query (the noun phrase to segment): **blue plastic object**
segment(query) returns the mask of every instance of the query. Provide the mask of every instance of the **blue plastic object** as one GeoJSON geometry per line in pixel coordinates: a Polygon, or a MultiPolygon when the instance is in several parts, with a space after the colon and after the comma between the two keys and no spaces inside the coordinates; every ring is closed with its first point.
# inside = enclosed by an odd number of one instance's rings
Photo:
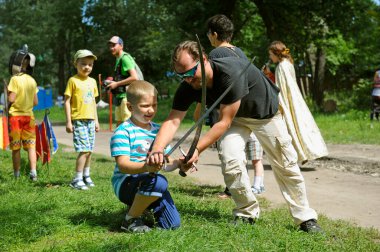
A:
{"type": "Polygon", "coordinates": [[[52,107],[53,105],[52,89],[50,88],[38,87],[39,91],[37,94],[38,100],[38,104],[32,109],[35,110],[42,110],[47,109],[52,107]]]}

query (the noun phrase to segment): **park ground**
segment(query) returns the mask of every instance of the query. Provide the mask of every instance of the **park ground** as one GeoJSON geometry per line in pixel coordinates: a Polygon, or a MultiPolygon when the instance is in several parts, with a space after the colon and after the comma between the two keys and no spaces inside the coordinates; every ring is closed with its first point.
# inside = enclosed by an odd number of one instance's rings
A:
{"type": "MultiPolygon", "coordinates": [[[[329,156],[317,160],[311,161],[301,167],[301,169],[306,181],[307,191],[310,205],[319,213],[324,214],[333,219],[341,219],[349,221],[363,227],[373,227],[380,230],[380,203],[379,199],[380,191],[380,162],[379,147],[374,145],[352,144],[346,145],[328,144],[329,156]]],[[[192,179],[197,183],[201,185],[224,185],[223,178],[221,173],[220,164],[215,150],[210,148],[201,155],[198,172],[190,174],[186,179],[192,179]]],[[[268,162],[264,159],[265,169],[265,184],[266,192],[258,197],[263,197],[270,201],[272,208],[286,203],[285,202],[279,190],[268,162]]],[[[95,152],[101,154],[109,156],[109,140],[112,134],[110,131],[102,131],[97,134],[95,152]]],[[[72,146],[72,136],[66,133],[64,126],[55,126],[54,130],[59,143],[72,146]]],[[[253,173],[252,167],[248,166],[248,171],[252,179],[253,173]]],[[[176,137],[177,140],[181,135],[181,132],[176,137]]]]}

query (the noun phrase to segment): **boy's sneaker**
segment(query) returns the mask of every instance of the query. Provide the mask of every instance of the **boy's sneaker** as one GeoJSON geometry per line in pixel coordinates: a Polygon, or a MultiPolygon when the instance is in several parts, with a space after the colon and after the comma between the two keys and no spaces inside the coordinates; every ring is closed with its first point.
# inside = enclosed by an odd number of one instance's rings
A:
{"type": "Polygon", "coordinates": [[[132,218],[128,220],[128,221],[124,219],[121,226],[121,229],[128,232],[135,233],[145,233],[151,231],[151,230],[152,229],[145,225],[140,216],[137,218],[132,218]]]}
{"type": "Polygon", "coordinates": [[[264,193],[265,192],[265,188],[266,187],[262,186],[259,188],[261,189],[261,193],[264,193]]]}
{"type": "Polygon", "coordinates": [[[141,216],[142,221],[144,222],[146,226],[151,227],[153,227],[156,223],[156,222],[153,211],[146,209],[141,216]]]}
{"type": "Polygon", "coordinates": [[[262,188],[264,187],[257,188],[252,186],[251,189],[252,187],[252,192],[255,194],[259,194],[263,193],[262,188]]]}
{"type": "Polygon", "coordinates": [[[71,187],[75,189],[82,190],[87,190],[89,189],[85,184],[83,181],[84,180],[73,180],[70,184],[71,187]]]}
{"type": "Polygon", "coordinates": [[[29,177],[32,182],[36,182],[37,180],[37,175],[35,174],[30,174],[30,176],[29,177]]]}
{"type": "Polygon", "coordinates": [[[324,233],[323,229],[318,225],[316,220],[315,219],[311,219],[301,223],[300,226],[300,230],[301,230],[308,233],[324,233]]]}
{"type": "Polygon", "coordinates": [[[90,187],[94,187],[95,185],[90,177],[91,176],[84,176],[83,179],[84,183],[88,186],[90,187]]]}

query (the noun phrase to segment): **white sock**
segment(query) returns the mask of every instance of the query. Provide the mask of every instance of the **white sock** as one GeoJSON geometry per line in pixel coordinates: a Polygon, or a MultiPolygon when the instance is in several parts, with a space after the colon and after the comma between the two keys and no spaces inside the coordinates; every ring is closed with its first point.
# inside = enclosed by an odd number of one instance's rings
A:
{"type": "Polygon", "coordinates": [[[30,175],[37,176],[37,174],[36,169],[32,169],[30,172],[30,175]]]}
{"type": "Polygon", "coordinates": [[[131,219],[134,217],[127,215],[129,214],[126,214],[125,219],[127,222],[130,218],[131,219]]]}
{"type": "Polygon", "coordinates": [[[83,172],[76,172],[76,175],[74,179],[77,180],[83,180],[83,172]]]}
{"type": "Polygon", "coordinates": [[[85,167],[83,172],[83,176],[87,177],[90,176],[90,167],[85,167]]]}
{"type": "Polygon", "coordinates": [[[254,180],[253,187],[258,188],[260,188],[262,184],[263,178],[262,176],[254,176],[254,180]]]}

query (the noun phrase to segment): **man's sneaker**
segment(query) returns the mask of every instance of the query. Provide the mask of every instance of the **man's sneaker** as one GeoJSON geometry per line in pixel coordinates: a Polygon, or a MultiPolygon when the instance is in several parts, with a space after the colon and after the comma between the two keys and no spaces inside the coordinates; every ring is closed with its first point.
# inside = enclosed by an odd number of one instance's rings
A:
{"type": "Polygon", "coordinates": [[[257,188],[252,186],[251,189],[252,187],[252,192],[255,194],[259,194],[263,193],[263,189],[262,191],[263,187],[257,188]]]}
{"type": "Polygon", "coordinates": [[[71,187],[75,189],[82,190],[87,190],[89,189],[85,184],[83,181],[84,180],[73,180],[70,184],[71,187]]]}
{"type": "Polygon", "coordinates": [[[90,177],[91,176],[84,176],[83,179],[84,183],[88,186],[90,187],[94,187],[95,185],[90,177]]]}
{"type": "Polygon", "coordinates": [[[151,230],[152,229],[145,225],[140,216],[137,218],[132,218],[128,220],[128,221],[124,219],[121,226],[121,229],[128,232],[135,233],[145,233],[151,231],[151,230]]]}
{"type": "Polygon", "coordinates": [[[301,223],[300,226],[300,230],[301,230],[308,233],[324,233],[323,229],[318,225],[316,220],[315,219],[311,219],[301,223]]]}
{"type": "Polygon", "coordinates": [[[234,226],[238,226],[242,224],[247,224],[254,225],[255,223],[255,219],[251,217],[235,216],[235,217],[232,223],[234,226]]]}
{"type": "Polygon", "coordinates": [[[37,175],[35,174],[30,174],[30,176],[29,177],[32,182],[36,182],[37,180],[37,175]]]}

